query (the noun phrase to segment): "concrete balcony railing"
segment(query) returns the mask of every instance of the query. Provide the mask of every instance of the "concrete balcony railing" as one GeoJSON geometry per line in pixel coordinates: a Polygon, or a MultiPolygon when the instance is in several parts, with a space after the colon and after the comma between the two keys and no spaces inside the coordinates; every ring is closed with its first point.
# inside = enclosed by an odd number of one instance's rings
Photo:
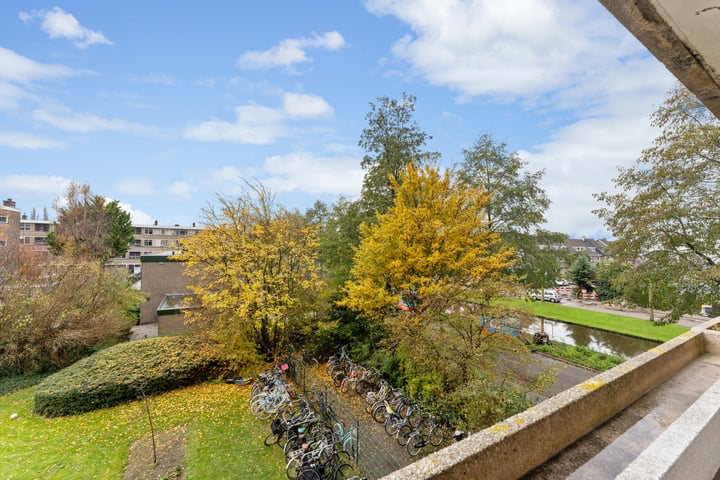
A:
{"type": "MultiPolygon", "coordinates": [[[[707,329],[720,321],[713,319],[610,370],[597,375],[522,412],[386,476],[382,480],[451,479],[484,478],[498,480],[519,478],[545,462],[684,368],[693,360],[704,354],[720,355],[720,332],[707,329]]],[[[713,478],[720,465],[720,380],[699,398],[687,411],[628,466],[623,474],[626,479],[653,478],[694,479],[713,478]]]]}

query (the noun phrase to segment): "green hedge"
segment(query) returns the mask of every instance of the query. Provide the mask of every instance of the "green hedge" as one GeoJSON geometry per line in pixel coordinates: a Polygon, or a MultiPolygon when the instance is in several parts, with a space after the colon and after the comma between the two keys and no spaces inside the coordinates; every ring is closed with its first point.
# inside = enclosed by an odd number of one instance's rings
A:
{"type": "Polygon", "coordinates": [[[115,345],[82,360],[46,378],[36,389],[34,412],[47,417],[71,415],[108,407],[139,398],[144,394],[151,395],[197,383],[220,376],[224,368],[216,346],[193,335],[152,338],[115,345]]]}

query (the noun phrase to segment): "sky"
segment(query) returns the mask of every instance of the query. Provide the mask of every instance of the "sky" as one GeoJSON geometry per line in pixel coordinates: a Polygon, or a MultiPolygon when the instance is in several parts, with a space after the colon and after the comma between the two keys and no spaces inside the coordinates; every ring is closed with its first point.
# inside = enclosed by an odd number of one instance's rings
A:
{"type": "Polygon", "coordinates": [[[552,202],[543,227],[575,237],[612,237],[592,210],[601,207],[592,195],[611,190],[619,167],[631,166],[659,133],[650,124],[650,115],[661,105],[676,79],[595,0],[412,0],[216,1],[210,2],[125,0],[118,2],[2,0],[0,12],[0,197],[13,199],[24,213],[47,211],[54,220],[53,206],[71,181],[89,185],[93,192],[119,201],[137,224],[183,225],[202,224],[202,210],[217,203],[218,195],[232,198],[257,181],[273,192],[279,205],[303,211],[318,200],[330,205],[340,197],[357,198],[364,173],[360,166],[364,152],[358,145],[371,105],[383,97],[400,100],[405,93],[416,97],[413,119],[430,138],[425,149],[441,153],[441,168],[453,167],[481,134],[487,133],[523,158],[528,172],[545,171],[541,184],[552,202]]]}

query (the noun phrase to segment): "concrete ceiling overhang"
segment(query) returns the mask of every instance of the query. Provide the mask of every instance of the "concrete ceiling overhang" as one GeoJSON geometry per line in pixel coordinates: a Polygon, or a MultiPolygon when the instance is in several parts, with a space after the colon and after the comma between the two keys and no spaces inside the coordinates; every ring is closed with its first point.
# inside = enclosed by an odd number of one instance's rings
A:
{"type": "Polygon", "coordinates": [[[692,92],[720,120],[720,0],[599,0],[622,24],[692,92]]]}

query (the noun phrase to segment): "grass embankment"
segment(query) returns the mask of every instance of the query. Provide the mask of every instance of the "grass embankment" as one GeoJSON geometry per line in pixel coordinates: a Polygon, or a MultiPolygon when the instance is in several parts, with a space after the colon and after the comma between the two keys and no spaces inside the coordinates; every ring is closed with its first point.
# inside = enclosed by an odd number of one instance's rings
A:
{"type": "MultiPolygon", "coordinates": [[[[80,415],[48,419],[32,415],[34,387],[0,396],[0,478],[16,480],[33,479],[121,479],[132,442],[149,435],[149,426],[143,403],[137,401],[80,415]],[[14,412],[20,416],[14,420],[9,419],[14,412]]],[[[280,449],[265,447],[262,440],[269,431],[268,422],[256,419],[248,409],[249,388],[217,383],[208,383],[166,393],[150,399],[150,407],[156,433],[186,425],[186,450],[185,471],[187,480],[232,478],[253,479],[285,478],[284,457],[280,449]]]]}
{"type": "Polygon", "coordinates": [[[656,325],[649,321],[643,319],[561,305],[548,302],[529,302],[518,299],[507,299],[506,301],[516,306],[524,308],[530,308],[536,316],[618,333],[639,338],[661,342],[667,341],[689,330],[689,327],[676,324],[656,325]]]}

